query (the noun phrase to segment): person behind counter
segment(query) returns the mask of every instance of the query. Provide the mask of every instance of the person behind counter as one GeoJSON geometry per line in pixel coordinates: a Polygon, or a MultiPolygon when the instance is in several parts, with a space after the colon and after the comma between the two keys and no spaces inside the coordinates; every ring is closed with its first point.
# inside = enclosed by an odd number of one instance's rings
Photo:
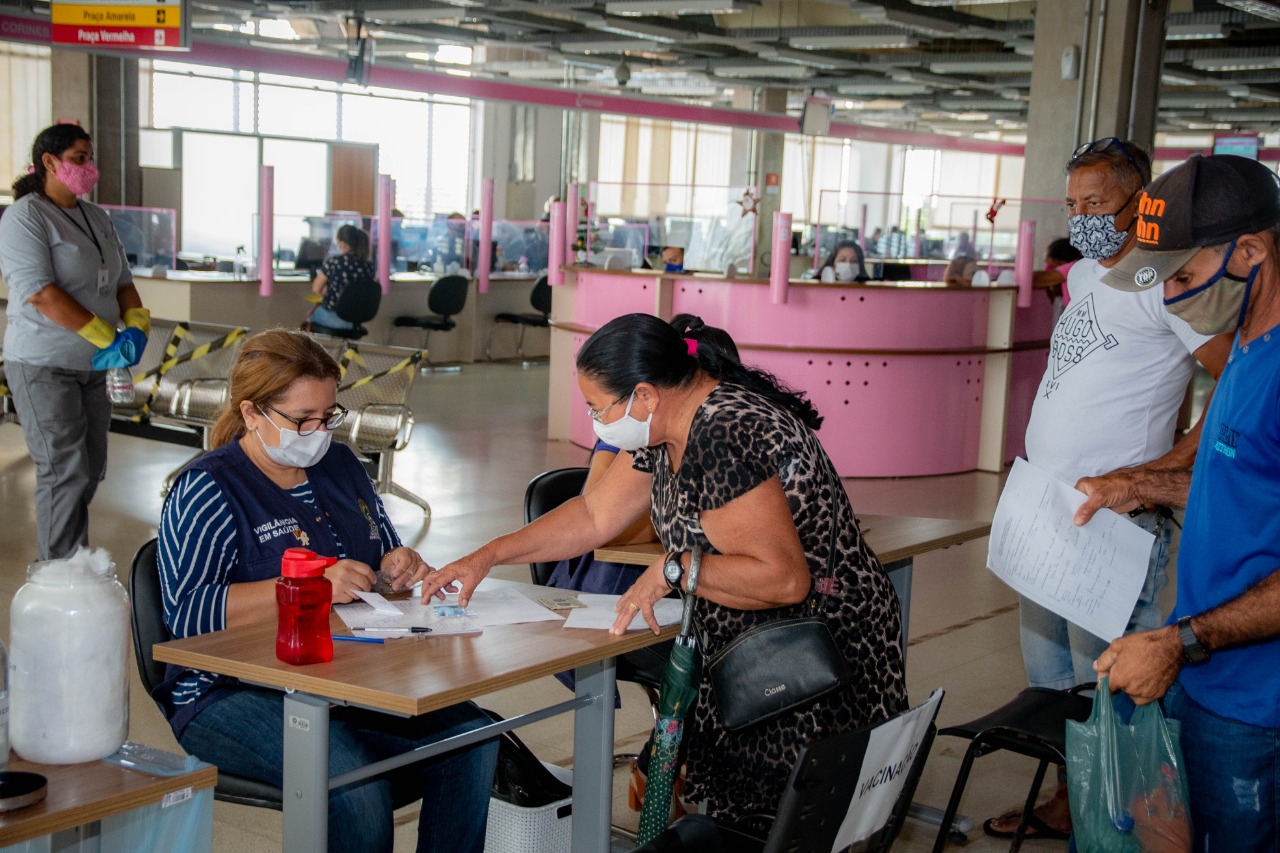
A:
{"type": "Polygon", "coordinates": [[[821,280],[848,283],[859,281],[865,281],[869,279],[864,263],[865,259],[862,250],[855,241],[848,240],[838,242],[822,265],[819,275],[821,280]]]}
{"type": "Polygon", "coordinates": [[[947,286],[960,287],[966,287],[971,286],[974,277],[978,269],[978,262],[972,255],[959,255],[950,260],[944,271],[943,280],[947,286]]]}
{"type": "Polygon", "coordinates": [[[67,557],[88,541],[88,507],[106,470],[111,403],[106,390],[106,370],[134,366],[142,356],[150,329],[150,314],[141,304],[120,239],[106,210],[78,197],[91,193],[98,179],[91,136],[77,125],[62,124],[43,129],[32,144],[30,172],[13,182],[14,203],[0,220],[0,272],[10,293],[7,330],[4,341],[5,374],[29,452],[36,466],[35,511],[38,561],[67,557]]]}
{"type": "Polygon", "coordinates": [[[322,297],[322,301],[309,316],[309,321],[331,329],[352,329],[356,325],[337,315],[336,310],[341,294],[350,286],[376,286],[376,269],[369,259],[370,245],[369,235],[363,230],[347,223],[339,228],[335,238],[340,254],[326,258],[312,283],[312,292],[322,297]]]}
{"type": "MultiPolygon", "coordinates": [[[[277,618],[275,586],[285,549],[299,545],[340,560],[326,570],[335,604],[348,602],[375,585],[375,566],[392,589],[408,589],[428,570],[418,553],[402,545],[360,460],[347,446],[330,440],[347,413],[335,400],[340,367],[321,345],[305,333],[274,328],[246,341],[231,371],[230,400],[211,430],[212,449],[181,472],[162,509],[158,550],[166,626],[178,638],[277,618]],[[262,528],[286,535],[258,536],[262,528]]],[[[394,787],[406,786],[423,797],[416,850],[480,853],[484,847],[489,800],[498,746],[492,739],[329,794],[329,851],[392,851],[394,787]]],[[[153,695],[184,749],[224,770],[278,786],[283,783],[282,694],[218,675],[173,667],[153,695]]],[[[490,719],[469,702],[403,719],[355,707],[334,707],[329,720],[330,772],[335,775],[481,727],[490,719]]]]}
{"type": "Polygon", "coordinates": [[[848,687],[776,717],[730,733],[719,724],[716,699],[705,677],[684,734],[688,747],[687,799],[705,803],[712,817],[774,812],[801,747],[817,733],[839,733],[884,720],[906,707],[898,603],[889,577],[863,539],[843,485],[814,432],[823,420],[810,401],[763,372],[728,360],[716,346],[691,345],[668,324],[649,314],[628,314],[606,323],[586,341],[576,356],[577,378],[598,437],[634,455],[632,466],[613,464],[594,488],[527,525],[429,574],[422,584],[424,601],[457,582],[463,606],[494,565],[557,559],[594,548],[649,512],[668,557],[656,558],[619,601],[613,633],[623,633],[638,612],[656,634],[653,604],[676,588],[685,589],[693,546],[703,549],[697,608],[705,633],[705,654],[714,655],[749,627],[800,614],[816,580],[825,580],[833,533],[836,537],[833,583],[818,584],[818,606],[855,676],[848,687]]]}
{"type": "Polygon", "coordinates": [[[663,248],[661,254],[664,265],[664,271],[679,273],[684,272],[685,248],[680,246],[670,245],[663,248]]]}

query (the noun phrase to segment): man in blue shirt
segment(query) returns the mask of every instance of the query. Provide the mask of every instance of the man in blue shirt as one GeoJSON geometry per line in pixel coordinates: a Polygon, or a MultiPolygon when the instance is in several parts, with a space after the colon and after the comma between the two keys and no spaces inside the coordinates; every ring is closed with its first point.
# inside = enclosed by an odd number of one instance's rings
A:
{"type": "Polygon", "coordinates": [[[1138,202],[1138,245],[1103,281],[1122,290],[1139,291],[1163,284],[1165,307],[1205,335],[1236,330],[1234,347],[1206,414],[1194,469],[1122,473],[1085,481],[1080,487],[1091,495],[1076,518],[1082,524],[1101,506],[1124,508],[1136,503],[1187,504],[1178,571],[1178,601],[1168,626],[1115,640],[1094,664],[1100,676],[1109,675],[1111,689],[1127,691],[1140,705],[1163,697],[1167,715],[1180,720],[1197,850],[1274,850],[1280,840],[1280,568],[1280,304],[1280,177],[1254,160],[1224,155],[1193,158],[1153,182],[1138,202]]]}

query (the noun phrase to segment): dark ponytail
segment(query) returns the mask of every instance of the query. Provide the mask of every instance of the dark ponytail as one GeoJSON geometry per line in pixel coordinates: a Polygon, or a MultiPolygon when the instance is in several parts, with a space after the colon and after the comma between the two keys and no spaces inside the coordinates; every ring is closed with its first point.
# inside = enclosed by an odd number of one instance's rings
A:
{"type": "Polygon", "coordinates": [[[351,253],[355,259],[367,262],[370,258],[370,239],[367,232],[353,225],[348,224],[340,227],[336,235],[337,239],[347,244],[351,249],[351,253]]]}
{"type": "Polygon", "coordinates": [[[629,394],[639,382],[648,382],[661,388],[680,387],[693,381],[700,370],[720,381],[746,388],[791,413],[812,430],[819,429],[823,419],[804,393],[792,389],[767,372],[741,363],[733,339],[723,330],[705,325],[699,317],[679,314],[669,325],[650,315],[636,313],[615,318],[595,332],[579,350],[576,363],[578,371],[593,378],[608,392],[619,397],[629,394]],[[685,339],[696,342],[693,348],[685,339]]]}
{"type": "Polygon", "coordinates": [[[79,126],[68,124],[57,124],[42,130],[36,137],[32,147],[31,156],[32,170],[16,179],[12,185],[12,193],[15,200],[32,193],[43,192],[47,172],[43,162],[43,155],[49,153],[60,159],[62,154],[80,140],[92,142],[91,136],[79,126]]]}

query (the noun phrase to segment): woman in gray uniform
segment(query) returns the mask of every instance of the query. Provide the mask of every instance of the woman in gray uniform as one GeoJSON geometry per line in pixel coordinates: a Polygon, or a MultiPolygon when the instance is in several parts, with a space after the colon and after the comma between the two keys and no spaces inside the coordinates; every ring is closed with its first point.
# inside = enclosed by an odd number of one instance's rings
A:
{"type": "Polygon", "coordinates": [[[55,125],[44,130],[34,139],[31,170],[12,184],[15,201],[0,219],[0,273],[9,289],[8,324],[4,341],[6,374],[28,449],[37,468],[36,492],[37,560],[66,557],[88,541],[88,506],[105,471],[111,404],[104,384],[107,369],[136,365],[142,354],[150,326],[149,312],[143,308],[119,238],[106,211],[78,197],[91,193],[98,179],[91,137],[77,125],[55,125]]]}

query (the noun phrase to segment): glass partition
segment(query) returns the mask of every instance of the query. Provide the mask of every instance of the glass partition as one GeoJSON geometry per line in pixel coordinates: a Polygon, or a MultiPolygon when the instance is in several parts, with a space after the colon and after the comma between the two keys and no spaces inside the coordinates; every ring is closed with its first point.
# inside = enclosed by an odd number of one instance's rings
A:
{"type": "MultiPolygon", "coordinates": [[[[295,272],[312,276],[326,258],[338,254],[336,235],[339,228],[348,224],[363,228],[367,225],[357,212],[339,212],[320,215],[277,215],[273,217],[274,265],[277,275],[295,272]]],[[[247,256],[257,262],[257,239],[246,250],[247,256]]],[[[259,218],[256,214],[252,217],[253,234],[258,234],[259,218]]],[[[242,254],[237,247],[237,258],[242,254]]]]}
{"type": "Polygon", "coordinates": [[[590,182],[587,188],[587,220],[593,236],[587,249],[628,248],[638,252],[643,241],[643,255],[654,256],[665,246],[682,246],[685,250],[685,269],[721,273],[731,264],[742,274],[747,275],[753,271],[757,192],[754,186],[703,186],[666,184],[590,182]]]}
{"type": "Polygon", "coordinates": [[[150,268],[160,266],[170,270],[176,268],[176,211],[172,209],[101,205],[108,212],[114,227],[120,239],[130,266],[150,268]]]}

